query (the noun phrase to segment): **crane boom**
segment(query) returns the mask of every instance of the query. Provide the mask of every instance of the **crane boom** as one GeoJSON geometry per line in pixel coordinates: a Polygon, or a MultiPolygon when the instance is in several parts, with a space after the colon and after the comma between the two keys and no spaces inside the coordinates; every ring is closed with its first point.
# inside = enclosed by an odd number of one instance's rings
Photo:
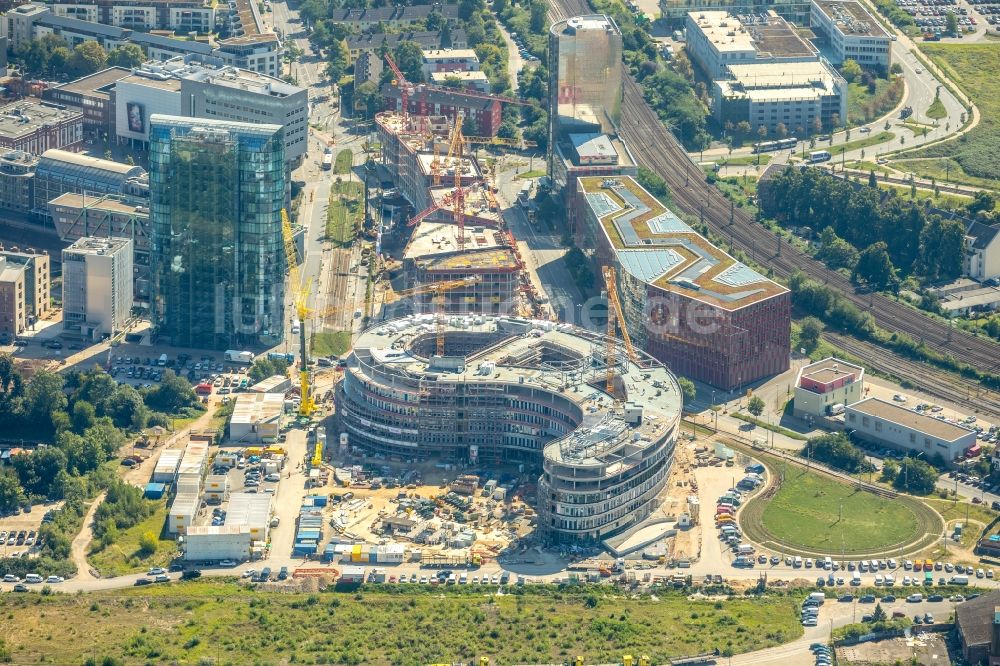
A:
{"type": "Polygon", "coordinates": [[[282,208],[281,213],[282,236],[284,241],[286,260],[288,265],[289,289],[292,293],[295,313],[299,321],[300,351],[300,403],[299,412],[300,416],[309,417],[315,409],[315,404],[312,397],[308,365],[306,337],[306,319],[309,313],[307,302],[310,289],[310,281],[302,283],[298,267],[297,255],[290,220],[286,210],[282,208]]]}
{"type": "Polygon", "coordinates": [[[438,356],[443,356],[445,351],[444,328],[444,310],[443,296],[445,292],[477,284],[482,280],[477,275],[455,280],[424,284],[395,293],[395,298],[432,293],[435,308],[436,330],[436,352],[438,356]]]}
{"type": "Polygon", "coordinates": [[[614,395],[614,371],[617,345],[616,324],[622,335],[628,358],[633,361],[637,361],[638,356],[632,344],[625,322],[617,290],[616,272],[613,266],[604,266],[603,270],[608,300],[607,344],[606,353],[606,378],[605,389],[609,394],[614,395]]]}

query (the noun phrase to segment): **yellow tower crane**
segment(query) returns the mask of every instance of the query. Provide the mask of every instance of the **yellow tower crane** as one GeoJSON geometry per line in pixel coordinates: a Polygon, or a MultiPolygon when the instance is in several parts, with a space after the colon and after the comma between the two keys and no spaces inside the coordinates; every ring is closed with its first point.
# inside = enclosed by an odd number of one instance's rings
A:
{"type": "Polygon", "coordinates": [[[608,300],[606,354],[606,392],[614,397],[614,370],[617,344],[616,329],[616,324],[622,335],[628,357],[631,361],[636,361],[638,357],[632,344],[625,322],[617,290],[616,271],[612,266],[604,266],[603,270],[608,300]]]}
{"type": "Polygon", "coordinates": [[[307,353],[306,319],[310,312],[307,303],[311,281],[302,282],[298,267],[297,255],[289,217],[285,209],[281,210],[282,232],[285,248],[289,279],[289,290],[293,297],[294,311],[299,323],[300,349],[300,398],[299,415],[308,418],[315,409],[315,403],[312,395],[307,353]]]}
{"type": "Polygon", "coordinates": [[[393,301],[403,297],[425,294],[433,294],[433,301],[435,307],[436,329],[436,352],[438,356],[443,356],[445,351],[444,328],[444,293],[458,288],[476,285],[482,280],[478,275],[460,279],[426,284],[397,292],[393,292],[393,301]]]}

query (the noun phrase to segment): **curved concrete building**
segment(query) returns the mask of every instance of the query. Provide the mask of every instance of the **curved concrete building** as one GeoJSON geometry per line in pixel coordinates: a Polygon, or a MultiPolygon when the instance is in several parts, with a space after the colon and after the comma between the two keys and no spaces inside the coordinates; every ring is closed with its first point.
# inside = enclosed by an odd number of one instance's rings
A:
{"type": "Polygon", "coordinates": [[[644,354],[635,363],[622,355],[614,360],[615,398],[605,393],[605,337],[567,324],[499,317],[451,318],[445,332],[445,356],[435,356],[436,337],[433,315],[418,315],[386,322],[365,331],[358,338],[337,391],[337,410],[351,445],[401,461],[436,460],[483,465],[522,463],[541,472],[538,484],[539,525],[553,541],[595,541],[622,532],[652,514],[672,463],[682,403],[675,377],[658,362],[644,354]]]}

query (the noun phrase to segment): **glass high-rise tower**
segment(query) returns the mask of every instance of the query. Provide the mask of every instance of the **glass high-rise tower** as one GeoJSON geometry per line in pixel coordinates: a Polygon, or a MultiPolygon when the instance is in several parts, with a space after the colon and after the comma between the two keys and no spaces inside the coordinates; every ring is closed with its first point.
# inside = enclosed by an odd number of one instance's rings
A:
{"type": "Polygon", "coordinates": [[[285,263],[280,214],[284,204],[285,178],[282,126],[156,115],[150,117],[150,172],[152,247],[152,318],[160,336],[178,346],[220,349],[271,346],[281,341],[283,328],[285,263]]]}

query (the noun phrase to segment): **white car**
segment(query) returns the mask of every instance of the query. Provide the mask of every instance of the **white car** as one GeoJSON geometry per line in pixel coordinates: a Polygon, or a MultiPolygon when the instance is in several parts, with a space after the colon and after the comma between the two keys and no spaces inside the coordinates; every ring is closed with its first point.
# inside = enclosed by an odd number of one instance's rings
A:
{"type": "Polygon", "coordinates": [[[254,576],[258,573],[256,569],[249,569],[245,571],[244,571],[242,575],[243,578],[249,578],[254,576]]]}
{"type": "Polygon", "coordinates": [[[6,574],[3,578],[3,582],[13,583],[17,583],[21,581],[19,577],[12,574],[6,574]]]}
{"type": "Polygon", "coordinates": [[[894,394],[893,399],[894,401],[902,403],[905,403],[907,400],[906,396],[896,393],[898,394],[894,394]]]}
{"type": "Polygon", "coordinates": [[[51,584],[60,583],[64,582],[64,578],[60,576],[52,575],[47,578],[45,582],[51,584]]]}
{"type": "Polygon", "coordinates": [[[219,562],[219,566],[226,567],[232,567],[237,566],[238,563],[236,561],[228,559],[226,559],[219,562]]]}
{"type": "Polygon", "coordinates": [[[147,574],[155,576],[155,575],[159,575],[167,573],[165,569],[161,567],[155,567],[148,570],[147,574]]]}

